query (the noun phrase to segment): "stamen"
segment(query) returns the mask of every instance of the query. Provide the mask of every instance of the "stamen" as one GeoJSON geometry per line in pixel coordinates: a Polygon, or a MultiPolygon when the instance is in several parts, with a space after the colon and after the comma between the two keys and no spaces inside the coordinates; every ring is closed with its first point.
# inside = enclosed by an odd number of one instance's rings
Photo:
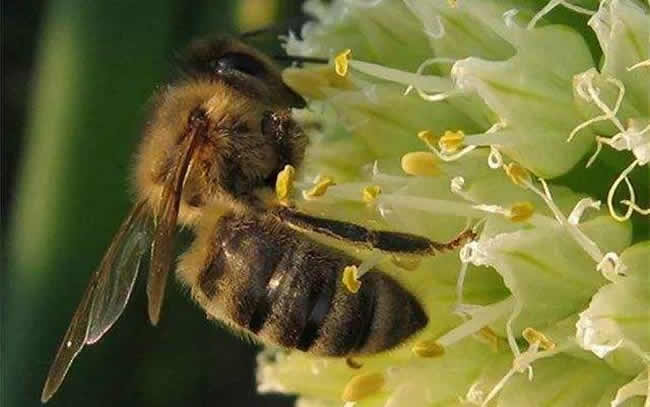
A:
{"type": "Polygon", "coordinates": [[[471,385],[465,397],[459,397],[459,401],[462,403],[467,403],[473,405],[479,406],[482,401],[484,397],[484,392],[479,387],[481,384],[480,380],[471,385]]]}
{"type": "Polygon", "coordinates": [[[517,185],[525,188],[529,186],[532,180],[530,175],[526,169],[522,166],[515,162],[510,163],[503,166],[506,173],[511,179],[513,183],[517,185]]]}
{"type": "Polygon", "coordinates": [[[439,146],[442,152],[445,153],[456,152],[462,144],[464,140],[465,136],[461,130],[454,131],[446,130],[439,141],[439,146]]]}
{"type": "Polygon", "coordinates": [[[383,66],[378,64],[365,62],[351,59],[349,62],[349,67],[366,74],[389,81],[401,84],[409,85],[403,95],[406,96],[413,88],[419,88],[424,91],[447,92],[453,89],[453,82],[448,78],[432,75],[423,75],[420,73],[413,73],[383,66]]]}
{"type": "Polygon", "coordinates": [[[277,199],[282,202],[286,202],[288,199],[292,191],[295,178],[295,168],[290,165],[286,165],[282,171],[277,175],[275,190],[277,199]]]}
{"type": "Polygon", "coordinates": [[[561,352],[567,349],[567,345],[556,347],[548,350],[538,351],[542,342],[534,341],[525,352],[515,357],[513,361],[513,366],[495,386],[485,399],[481,405],[482,407],[486,407],[493,398],[502,390],[505,385],[515,373],[522,373],[527,370],[528,372],[528,379],[532,382],[533,376],[532,363],[537,360],[549,357],[561,352]]]}
{"type": "Polygon", "coordinates": [[[379,251],[374,251],[373,254],[366,259],[362,261],[358,268],[356,265],[346,266],[343,272],[342,281],[348,291],[354,294],[358,292],[362,284],[361,277],[386,258],[385,254],[379,251]]]}
{"type": "Polygon", "coordinates": [[[604,277],[610,281],[615,282],[617,281],[618,277],[626,275],[627,270],[627,266],[622,262],[617,254],[613,252],[607,252],[602,258],[600,262],[599,261],[596,267],[596,270],[602,273],[604,277]]]}
{"type": "Polygon", "coordinates": [[[622,200],[621,203],[627,206],[640,214],[645,215],[650,215],[650,208],[644,209],[640,207],[634,203],[629,200],[622,200]]]}
{"type": "Polygon", "coordinates": [[[417,137],[421,140],[430,148],[435,148],[435,136],[431,130],[423,130],[419,132],[418,131],[417,137]]]}
{"type": "Polygon", "coordinates": [[[377,250],[373,252],[371,256],[366,259],[362,261],[355,273],[356,278],[359,279],[366,273],[385,259],[386,255],[382,252],[377,250]]]}
{"type": "Polygon", "coordinates": [[[361,282],[359,281],[357,276],[358,272],[357,266],[353,265],[350,266],[346,266],[343,273],[342,281],[344,285],[350,293],[355,294],[358,292],[361,286],[361,282]]]}
{"type": "Polygon", "coordinates": [[[561,211],[554,202],[547,184],[543,179],[539,178],[539,180],[542,185],[544,192],[541,191],[531,183],[527,187],[542,198],[555,217],[556,221],[567,230],[569,234],[582,248],[588,254],[597,262],[601,260],[603,255],[597,245],[576,226],[569,223],[561,211]]]}
{"type": "Polygon", "coordinates": [[[465,338],[478,332],[485,327],[501,318],[513,309],[513,305],[516,300],[511,296],[506,299],[497,303],[478,307],[478,311],[471,313],[471,319],[449,331],[442,336],[438,338],[437,343],[442,347],[447,348],[465,338]]]}
{"type": "Polygon", "coordinates": [[[468,262],[461,262],[461,269],[460,269],[457,281],[456,286],[457,306],[463,304],[464,298],[463,294],[464,288],[464,282],[466,277],[469,264],[468,262]]]}
{"type": "Polygon", "coordinates": [[[514,9],[510,9],[503,13],[503,17],[506,27],[511,28],[515,25],[514,21],[514,17],[520,12],[518,11],[520,10],[512,8],[514,9]]]}
{"type": "Polygon", "coordinates": [[[515,338],[512,328],[512,324],[522,311],[523,305],[520,300],[515,298],[514,307],[513,311],[509,317],[506,323],[506,334],[508,342],[512,352],[515,356],[515,360],[520,354],[520,351],[515,338]]]}
{"type": "Polygon", "coordinates": [[[595,11],[584,8],[567,2],[563,0],[552,0],[547,3],[545,7],[541,10],[532,18],[527,27],[528,30],[532,30],[536,24],[543,16],[547,14],[552,10],[559,5],[561,5],[569,9],[581,14],[592,15],[596,13],[595,11]]]}
{"type": "Polygon", "coordinates": [[[623,126],[616,116],[622,103],[625,93],[625,88],[622,82],[615,78],[610,77],[604,78],[607,82],[611,83],[618,88],[619,92],[613,109],[611,109],[600,99],[599,95],[600,91],[593,86],[593,78],[598,73],[594,70],[589,70],[579,76],[576,82],[576,91],[582,98],[589,102],[593,102],[604,114],[597,116],[582,123],[575,127],[570,133],[567,142],[571,142],[578,132],[583,129],[596,122],[609,120],[622,132],[626,132],[623,126]]]}
{"type": "Polygon", "coordinates": [[[378,185],[371,185],[363,188],[362,193],[362,199],[364,203],[370,204],[374,202],[381,193],[382,191],[381,187],[378,185]]]}
{"type": "Polygon", "coordinates": [[[324,195],[329,187],[335,184],[332,178],[328,176],[322,176],[324,177],[319,177],[319,179],[315,185],[308,191],[303,191],[303,197],[307,200],[311,200],[324,195]]]}
{"type": "MultiPolygon", "coordinates": [[[[414,89],[423,100],[434,102],[443,100],[453,95],[461,93],[459,90],[454,90],[450,84],[448,90],[443,90],[437,93],[431,93],[425,92],[423,88],[414,84],[410,84],[406,89],[402,95],[407,95],[414,89]]],[[[415,73],[421,76],[425,68],[431,65],[439,63],[447,63],[452,64],[456,62],[456,59],[444,58],[430,58],[421,63],[415,73]]],[[[444,35],[444,29],[441,23],[440,24],[442,33],[440,36],[444,35]]],[[[439,23],[441,19],[438,17],[439,23]]]]}
{"type": "Polygon", "coordinates": [[[423,340],[416,342],[412,348],[412,352],[418,356],[424,358],[429,358],[438,357],[442,356],[445,352],[445,348],[439,344],[436,340],[431,339],[427,340],[423,340]]]}
{"type": "Polygon", "coordinates": [[[614,399],[611,402],[611,407],[619,407],[629,399],[633,397],[644,396],[646,397],[646,401],[643,407],[650,407],[650,382],[648,376],[650,376],[650,367],[648,367],[633,379],[633,380],[619,388],[614,399]]]}
{"type": "Polygon", "coordinates": [[[602,149],[602,146],[604,138],[597,135],[596,139],[597,145],[596,150],[592,156],[589,159],[585,166],[587,168],[589,168],[595,161],[595,160],[600,153],[602,149]]]}
{"type": "Polygon", "coordinates": [[[466,203],[450,200],[439,200],[400,194],[382,194],[378,199],[380,204],[387,204],[391,207],[420,210],[429,213],[440,215],[440,214],[452,216],[463,216],[475,218],[479,218],[483,216],[483,212],[466,203]]]}
{"type": "Polygon", "coordinates": [[[628,202],[634,204],[636,199],[635,191],[628,178],[628,174],[634,170],[639,162],[638,160],[635,160],[624,170],[620,174],[609,189],[607,199],[607,203],[610,214],[616,221],[622,222],[629,219],[634,211],[633,205],[629,205],[624,215],[619,215],[616,211],[613,205],[613,199],[616,191],[621,182],[624,180],[628,188],[629,196],[628,202]]]}
{"type": "Polygon", "coordinates": [[[493,330],[486,326],[481,329],[474,335],[476,339],[483,342],[487,344],[493,352],[498,352],[499,348],[498,344],[499,342],[499,338],[493,330]]]}
{"type": "Polygon", "coordinates": [[[539,343],[540,348],[544,350],[551,350],[555,348],[556,344],[545,336],[544,334],[530,327],[523,329],[522,335],[527,342],[531,345],[535,343],[539,343]]]}
{"type": "Polygon", "coordinates": [[[490,146],[490,152],[488,156],[488,166],[492,169],[497,169],[502,167],[503,165],[503,159],[501,154],[497,148],[493,146],[490,146]]]}
{"type": "Polygon", "coordinates": [[[410,175],[425,176],[436,176],[442,172],[438,166],[436,157],[433,153],[427,152],[412,152],[404,155],[401,160],[401,165],[404,172],[410,175]]]}
{"type": "Polygon", "coordinates": [[[466,200],[471,201],[464,190],[465,183],[465,179],[461,176],[457,176],[453,178],[452,178],[450,182],[450,190],[455,194],[460,196],[466,200]]]}
{"type": "MultiPolygon", "coordinates": [[[[446,31],[441,19],[440,15],[436,15],[435,20],[437,30],[435,31],[431,29],[434,27],[430,27],[428,23],[425,26],[424,31],[426,35],[434,39],[440,39],[444,37],[446,33],[446,31]]],[[[429,20],[424,20],[427,21],[429,20]]]]}
{"type": "Polygon", "coordinates": [[[580,347],[593,353],[600,358],[604,358],[609,353],[619,348],[623,343],[623,339],[618,340],[616,343],[613,343],[614,338],[604,337],[593,319],[588,316],[583,311],[576,325],[576,339],[580,347]]]}
{"type": "Polygon", "coordinates": [[[594,209],[599,210],[601,206],[601,201],[596,201],[590,198],[584,198],[578,202],[570,214],[568,218],[568,223],[572,225],[578,225],[586,209],[590,208],[594,209]]]}
{"type": "Polygon", "coordinates": [[[377,392],[384,386],[385,379],[382,373],[368,373],[354,376],[346,385],[342,394],[342,400],[347,402],[358,401],[363,399],[377,392]]]}
{"type": "Polygon", "coordinates": [[[513,204],[511,208],[507,212],[506,216],[513,222],[523,222],[529,219],[533,214],[535,208],[531,202],[526,201],[524,202],[520,202],[513,204]]]}
{"type": "Polygon", "coordinates": [[[366,0],[368,1],[360,0],[346,0],[344,1],[348,3],[359,7],[366,8],[371,8],[376,6],[380,4],[383,0],[366,0]]]}
{"type": "Polygon", "coordinates": [[[338,75],[342,77],[346,77],[348,70],[348,64],[350,57],[351,53],[351,49],[347,49],[336,55],[334,60],[335,64],[335,70],[338,75]]]}
{"type": "Polygon", "coordinates": [[[627,71],[631,71],[637,69],[641,67],[650,67],[650,59],[648,59],[643,61],[642,61],[635,64],[631,66],[626,68],[627,71]]]}

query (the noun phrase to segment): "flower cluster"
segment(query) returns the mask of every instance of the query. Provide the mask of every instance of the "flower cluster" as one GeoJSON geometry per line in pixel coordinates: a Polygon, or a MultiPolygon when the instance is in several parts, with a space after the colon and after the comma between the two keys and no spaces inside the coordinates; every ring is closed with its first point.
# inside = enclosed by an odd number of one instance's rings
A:
{"type": "Polygon", "coordinates": [[[478,236],[459,250],[414,260],[371,251],[352,251],[363,263],[345,270],[343,282],[352,296],[363,282],[362,274],[374,266],[391,275],[419,298],[430,318],[428,326],[393,351],[354,359],[362,366],[355,370],[344,360],[319,358],[299,352],[269,349],[259,355],[258,390],[299,394],[299,406],[539,406],[597,406],[648,405],[650,358],[650,243],[647,236],[650,147],[650,59],[650,3],[637,0],[552,0],[547,3],[531,0],[336,0],[328,4],[310,0],[304,8],[318,20],[303,27],[300,37],[291,35],[285,40],[288,54],[331,58],[331,65],[286,69],[284,81],[310,100],[309,107],[294,114],[311,137],[305,167],[278,192],[303,210],[378,228],[399,230],[446,242],[468,227],[478,236]]]}

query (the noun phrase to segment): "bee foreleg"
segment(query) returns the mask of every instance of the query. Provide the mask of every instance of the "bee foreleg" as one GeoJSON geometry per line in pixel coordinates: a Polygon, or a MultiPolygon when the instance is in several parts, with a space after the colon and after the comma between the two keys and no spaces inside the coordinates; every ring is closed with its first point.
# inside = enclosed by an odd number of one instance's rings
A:
{"type": "Polygon", "coordinates": [[[281,170],[286,165],[291,165],[297,168],[302,162],[307,141],[306,137],[299,125],[292,119],[290,109],[283,109],[275,111],[264,111],[261,123],[261,132],[275,142],[275,151],[278,157],[278,168],[281,170]]]}

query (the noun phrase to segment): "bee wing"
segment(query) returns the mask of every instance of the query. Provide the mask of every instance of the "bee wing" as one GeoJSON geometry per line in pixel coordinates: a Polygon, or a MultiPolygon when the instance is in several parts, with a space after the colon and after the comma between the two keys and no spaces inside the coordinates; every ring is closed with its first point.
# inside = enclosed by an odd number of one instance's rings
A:
{"type": "Polygon", "coordinates": [[[151,250],[151,260],[147,285],[148,305],[148,312],[150,321],[154,326],[158,323],[167,280],[167,276],[173,264],[174,250],[174,235],[182,194],[182,188],[187,174],[191,165],[193,154],[199,144],[198,129],[194,129],[191,133],[181,157],[179,164],[168,177],[163,187],[158,214],[156,218],[156,223],[151,250]]]}
{"type": "Polygon", "coordinates": [[[44,403],[56,392],[74,359],[86,344],[92,344],[98,341],[110,328],[122,313],[130,296],[140,264],[141,258],[145,253],[151,239],[151,220],[144,203],[140,202],[133,209],[118,231],[97,270],[92,276],[82,300],[75,312],[49,371],[43,390],[41,399],[44,403]]]}

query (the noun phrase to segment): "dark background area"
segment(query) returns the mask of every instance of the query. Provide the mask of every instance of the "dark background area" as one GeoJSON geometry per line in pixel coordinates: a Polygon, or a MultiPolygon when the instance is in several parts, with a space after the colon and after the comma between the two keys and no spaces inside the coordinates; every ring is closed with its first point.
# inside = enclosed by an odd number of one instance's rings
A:
{"type": "MultiPolygon", "coordinates": [[[[2,238],[0,296],[2,314],[0,363],[2,367],[1,406],[38,406],[41,390],[51,361],[90,276],[129,207],[130,201],[128,176],[149,96],[173,71],[173,57],[192,37],[220,33],[238,33],[270,24],[300,21],[301,0],[143,0],[139,1],[25,0],[2,2],[2,238]]],[[[255,379],[255,356],[258,349],[207,319],[177,283],[170,281],[159,327],[153,328],[147,323],[144,279],[139,277],[132,298],[121,318],[99,343],[82,351],[49,406],[285,406],[294,403],[291,397],[257,395],[255,379]]],[[[275,34],[257,37],[258,45],[274,54],[281,51],[275,34]]]]}

